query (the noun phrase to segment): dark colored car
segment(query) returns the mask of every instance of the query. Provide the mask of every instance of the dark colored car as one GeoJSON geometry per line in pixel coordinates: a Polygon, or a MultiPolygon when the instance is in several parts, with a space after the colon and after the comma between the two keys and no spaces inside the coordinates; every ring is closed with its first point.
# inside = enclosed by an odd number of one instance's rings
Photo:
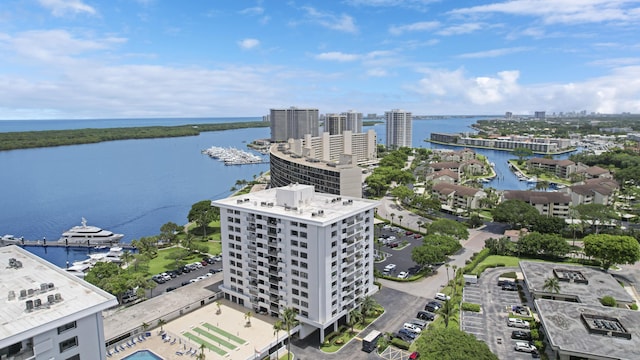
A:
{"type": "Polygon", "coordinates": [[[222,272],[222,269],[210,269],[209,272],[210,273],[214,274],[220,272],[222,272]]]}
{"type": "Polygon", "coordinates": [[[192,270],[190,268],[186,266],[182,266],[181,269],[182,272],[184,273],[188,273],[192,270]]]}
{"type": "Polygon", "coordinates": [[[512,330],[511,338],[514,339],[527,340],[531,340],[531,333],[527,331],[518,330],[514,330],[513,332],[512,330]]]}
{"type": "Polygon", "coordinates": [[[434,313],[438,311],[440,309],[436,307],[435,307],[430,304],[426,304],[428,305],[425,305],[424,310],[430,312],[434,313]]]}
{"type": "Polygon", "coordinates": [[[516,285],[514,284],[506,284],[502,286],[502,290],[509,291],[517,291],[518,289],[516,285]]]}
{"type": "Polygon", "coordinates": [[[405,234],[406,236],[410,236],[415,234],[414,233],[410,231],[406,231],[405,234]]]}
{"type": "Polygon", "coordinates": [[[416,338],[417,334],[414,333],[404,328],[403,328],[398,331],[399,337],[403,338],[404,337],[408,338],[412,340],[416,338]]]}
{"type": "Polygon", "coordinates": [[[167,274],[171,276],[171,278],[174,278],[178,276],[178,273],[176,271],[172,270],[173,271],[167,271],[167,274]]]}
{"type": "Polygon", "coordinates": [[[419,319],[427,321],[433,321],[435,318],[435,314],[431,312],[427,311],[419,311],[416,317],[419,319]]]}
{"type": "Polygon", "coordinates": [[[182,286],[189,285],[190,283],[190,282],[188,279],[187,281],[183,281],[181,284],[182,286]]]}
{"type": "Polygon", "coordinates": [[[436,300],[432,300],[427,303],[427,304],[437,308],[441,308],[443,307],[443,303],[436,300]]]}
{"type": "Polygon", "coordinates": [[[501,279],[499,280],[498,281],[498,286],[502,286],[506,285],[511,284],[515,285],[515,282],[513,280],[501,279]]]}
{"type": "Polygon", "coordinates": [[[209,257],[208,257],[204,259],[208,264],[212,264],[216,261],[213,258],[209,257]]]}
{"type": "Polygon", "coordinates": [[[163,278],[157,275],[154,275],[152,278],[152,280],[159,284],[162,284],[166,282],[163,278]]]}
{"type": "Polygon", "coordinates": [[[200,262],[202,266],[207,266],[209,263],[205,260],[203,260],[200,262]]]}
{"type": "Polygon", "coordinates": [[[169,287],[164,291],[169,292],[170,292],[176,289],[175,287],[169,287]]]}

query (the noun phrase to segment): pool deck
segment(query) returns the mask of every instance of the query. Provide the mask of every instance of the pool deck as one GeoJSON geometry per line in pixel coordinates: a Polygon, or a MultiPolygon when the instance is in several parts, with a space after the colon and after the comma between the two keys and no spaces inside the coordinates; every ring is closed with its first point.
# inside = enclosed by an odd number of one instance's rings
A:
{"type": "MultiPolygon", "coordinates": [[[[205,306],[167,323],[162,327],[169,340],[161,336],[159,327],[148,331],[152,335],[130,347],[126,346],[126,340],[123,344],[124,349],[112,355],[106,359],[120,360],[137,351],[147,349],[162,357],[164,360],[195,359],[195,354],[191,355],[186,352],[191,348],[200,352],[200,343],[204,343],[206,359],[232,359],[243,360],[255,358],[256,354],[261,353],[276,343],[273,326],[276,319],[272,317],[252,314],[250,327],[244,315],[250,310],[223,300],[218,314],[218,306],[214,303],[205,306]]],[[[278,336],[281,341],[286,337],[286,331],[279,331],[278,336]]],[[[113,353],[114,344],[106,349],[113,353]]]]}

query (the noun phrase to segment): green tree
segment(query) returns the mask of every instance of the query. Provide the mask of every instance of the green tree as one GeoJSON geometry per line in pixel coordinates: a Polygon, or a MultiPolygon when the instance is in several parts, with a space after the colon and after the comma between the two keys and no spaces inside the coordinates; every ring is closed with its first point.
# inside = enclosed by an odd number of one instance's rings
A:
{"type": "Polygon", "coordinates": [[[351,327],[351,331],[352,335],[355,331],[354,330],[354,326],[363,319],[362,316],[361,312],[356,309],[352,309],[349,313],[348,325],[351,327]]]}
{"type": "Polygon", "coordinates": [[[539,214],[535,207],[521,200],[506,200],[495,207],[492,211],[494,221],[508,223],[512,228],[517,229],[530,226],[530,225],[539,214]]]}
{"type": "Polygon", "coordinates": [[[364,322],[367,316],[369,316],[371,312],[375,307],[377,304],[373,297],[369,296],[365,296],[362,300],[360,304],[361,320],[364,322]]]}
{"type": "Polygon", "coordinates": [[[560,291],[560,283],[557,277],[550,277],[544,280],[543,290],[552,293],[558,294],[560,291]]]}
{"type": "Polygon", "coordinates": [[[566,226],[566,223],[564,219],[558,217],[550,216],[539,215],[534,218],[532,223],[529,225],[531,226],[530,230],[533,231],[545,234],[557,234],[561,233],[566,226]]]}
{"type": "Polygon", "coordinates": [[[520,147],[513,149],[513,154],[518,157],[518,163],[521,164],[524,162],[524,159],[533,155],[533,151],[531,149],[520,147]]]}
{"type": "Polygon", "coordinates": [[[619,264],[632,264],[640,260],[640,246],[637,240],[630,236],[626,236],[602,234],[594,234],[586,236],[583,240],[584,242],[584,251],[587,256],[592,257],[600,261],[603,269],[608,270],[612,265],[619,264]]]}
{"type": "Polygon", "coordinates": [[[427,228],[427,232],[430,234],[434,234],[447,235],[452,237],[458,240],[465,240],[469,237],[469,233],[467,227],[461,223],[451,219],[442,218],[432,222],[427,228]]]}
{"type": "Polygon", "coordinates": [[[204,352],[205,348],[205,347],[204,343],[201,343],[200,348],[200,352],[196,357],[197,360],[206,360],[206,356],[204,352]]]}
{"type": "Polygon", "coordinates": [[[447,328],[449,324],[451,317],[453,316],[454,310],[453,303],[452,305],[451,300],[446,300],[443,305],[444,306],[440,309],[440,313],[443,318],[443,320],[445,324],[445,328],[447,328]]]}
{"type": "Polygon", "coordinates": [[[510,255],[514,252],[515,248],[514,244],[509,237],[502,237],[498,239],[490,238],[485,241],[485,248],[489,249],[490,255],[510,255]]]}
{"type": "Polygon", "coordinates": [[[404,203],[408,203],[414,195],[414,192],[405,185],[399,185],[391,190],[391,195],[395,197],[399,200],[404,203]]]}
{"type": "Polygon", "coordinates": [[[220,215],[220,209],[217,207],[211,207],[211,200],[202,200],[192,205],[192,207],[188,215],[188,221],[195,223],[197,227],[201,228],[204,239],[206,236],[206,231],[208,226],[210,222],[218,220],[220,215]]]}
{"type": "Polygon", "coordinates": [[[532,232],[520,238],[516,246],[518,253],[526,255],[535,256],[540,255],[556,257],[561,257],[567,254],[572,249],[564,238],[556,234],[541,234],[537,232],[532,232]]]}
{"type": "Polygon", "coordinates": [[[161,318],[157,320],[157,326],[161,327],[160,328],[160,331],[161,333],[164,332],[163,327],[167,322],[163,319],[161,318]]]}
{"type": "Polygon", "coordinates": [[[478,340],[472,335],[464,332],[455,327],[451,327],[439,328],[435,327],[428,330],[416,340],[416,346],[417,350],[421,355],[421,359],[428,360],[458,360],[463,359],[486,360],[498,360],[497,356],[491,352],[485,342],[478,340]]]}
{"type": "Polygon", "coordinates": [[[291,357],[290,347],[291,341],[291,329],[296,327],[300,323],[296,318],[298,312],[297,309],[290,307],[285,308],[282,314],[282,322],[287,332],[288,337],[287,344],[287,354],[288,354],[287,358],[290,359],[291,357]]]}
{"type": "Polygon", "coordinates": [[[252,313],[253,312],[249,311],[243,315],[246,321],[247,326],[251,326],[251,323],[252,313]]]}
{"type": "Polygon", "coordinates": [[[177,239],[177,234],[181,228],[180,226],[173,222],[168,222],[164,224],[163,224],[160,229],[161,233],[160,235],[160,239],[168,242],[171,244],[175,244],[175,243],[177,239]]]}
{"type": "Polygon", "coordinates": [[[613,208],[605,205],[591,203],[593,204],[584,204],[578,205],[573,208],[578,217],[583,223],[583,225],[590,226],[594,229],[597,235],[599,232],[599,224],[609,224],[613,220],[619,219],[619,217],[613,208]]]}

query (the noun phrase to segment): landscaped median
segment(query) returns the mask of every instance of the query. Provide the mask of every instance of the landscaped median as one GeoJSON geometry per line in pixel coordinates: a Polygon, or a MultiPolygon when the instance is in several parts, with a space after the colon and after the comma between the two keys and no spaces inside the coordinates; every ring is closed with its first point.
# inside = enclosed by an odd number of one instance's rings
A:
{"type": "Polygon", "coordinates": [[[323,352],[329,353],[333,353],[339,350],[343,346],[361,333],[372,323],[384,313],[384,309],[379,305],[377,303],[364,319],[353,324],[353,327],[342,325],[335,331],[327,335],[324,342],[320,348],[323,352]]]}

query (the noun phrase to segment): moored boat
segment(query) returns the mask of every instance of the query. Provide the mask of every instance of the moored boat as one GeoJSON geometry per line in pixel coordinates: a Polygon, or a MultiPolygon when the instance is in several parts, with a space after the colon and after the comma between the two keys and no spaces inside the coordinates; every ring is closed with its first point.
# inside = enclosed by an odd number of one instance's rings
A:
{"type": "Polygon", "coordinates": [[[83,216],[81,226],[75,226],[69,230],[63,233],[58,242],[68,245],[78,244],[87,245],[95,245],[114,244],[119,242],[124,236],[123,234],[117,234],[107,230],[105,230],[95,226],[88,226],[85,218],[83,216]]]}

